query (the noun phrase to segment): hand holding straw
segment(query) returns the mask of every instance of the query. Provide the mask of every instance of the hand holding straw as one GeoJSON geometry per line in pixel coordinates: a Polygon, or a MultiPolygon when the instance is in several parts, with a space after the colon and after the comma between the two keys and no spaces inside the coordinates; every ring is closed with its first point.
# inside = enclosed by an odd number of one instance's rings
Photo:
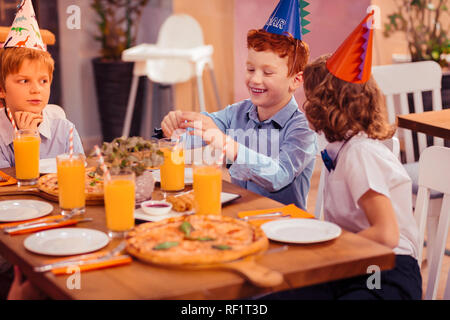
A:
{"type": "Polygon", "coordinates": [[[111,178],[109,171],[104,161],[104,159],[101,153],[100,149],[97,144],[96,146],[95,144],[94,149],[100,163],[100,165],[101,167],[104,172],[105,180],[110,180],[111,178]]]}

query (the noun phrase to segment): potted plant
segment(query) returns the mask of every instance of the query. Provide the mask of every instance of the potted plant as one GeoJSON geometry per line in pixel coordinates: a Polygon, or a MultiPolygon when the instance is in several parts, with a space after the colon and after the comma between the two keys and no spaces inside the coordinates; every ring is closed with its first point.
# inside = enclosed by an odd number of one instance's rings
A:
{"type": "MultiPolygon", "coordinates": [[[[384,36],[388,37],[396,32],[402,32],[405,34],[411,58],[411,61],[433,60],[439,63],[443,69],[442,88],[442,102],[444,108],[450,106],[450,76],[448,59],[450,55],[449,22],[449,11],[447,0],[395,0],[397,10],[388,16],[389,21],[384,26],[384,36]]],[[[424,106],[427,111],[427,106],[431,106],[431,95],[424,95],[424,106]]]]}
{"type": "MultiPolygon", "coordinates": [[[[97,94],[98,105],[101,121],[103,137],[104,141],[110,141],[116,137],[121,136],[124,122],[133,73],[134,63],[121,61],[122,51],[135,45],[138,26],[142,10],[149,0],[91,0],[91,6],[98,15],[98,35],[94,38],[101,43],[101,56],[93,59],[93,65],[97,94]]],[[[144,100],[146,82],[145,78],[141,78],[139,84],[136,100],[131,131],[131,135],[139,135],[141,118],[144,100]]]]}
{"type": "Polygon", "coordinates": [[[448,34],[448,21],[446,25],[443,16],[448,15],[448,8],[445,0],[438,0],[434,1],[424,0],[395,0],[397,7],[396,11],[388,16],[389,21],[384,25],[384,36],[387,37],[396,32],[404,32],[408,43],[408,47],[412,61],[436,60],[442,67],[448,67],[448,62],[445,58],[446,54],[450,54],[450,44],[448,34]]]}
{"type": "MultiPolygon", "coordinates": [[[[113,139],[111,142],[104,142],[101,149],[102,154],[107,165],[112,172],[125,168],[130,168],[135,173],[136,179],[136,202],[138,203],[149,199],[153,191],[155,182],[152,173],[149,169],[158,167],[162,164],[164,159],[163,154],[159,149],[158,143],[156,139],[148,140],[134,136],[136,137],[122,138],[122,137],[113,139]]],[[[103,175],[100,165],[97,164],[97,171],[103,175]]],[[[96,159],[94,153],[91,158],[96,159]]]]}

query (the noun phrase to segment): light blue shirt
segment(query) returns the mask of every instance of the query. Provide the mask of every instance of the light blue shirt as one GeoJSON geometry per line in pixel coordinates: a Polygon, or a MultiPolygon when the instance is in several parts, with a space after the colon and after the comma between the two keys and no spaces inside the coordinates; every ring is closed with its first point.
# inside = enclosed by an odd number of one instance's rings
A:
{"type": "Polygon", "coordinates": [[[271,118],[264,121],[259,120],[256,106],[248,99],[228,106],[223,110],[212,113],[204,113],[213,119],[218,128],[240,144],[236,160],[232,163],[229,172],[233,183],[249,190],[287,205],[293,203],[302,209],[306,209],[306,201],[317,152],[316,135],[309,127],[306,117],[298,108],[296,100],[293,96],[289,103],[271,118]]]}
{"type": "MultiPolygon", "coordinates": [[[[52,114],[44,109],[43,112],[43,121],[38,127],[41,139],[40,150],[40,159],[53,158],[60,154],[69,153],[69,133],[72,123],[66,119],[52,117],[52,114]]],[[[0,111],[0,168],[11,167],[15,166],[14,150],[13,148],[14,130],[11,123],[8,119],[4,107],[0,111]]],[[[73,140],[74,153],[84,153],[81,141],[77,131],[74,127],[73,140]]]]}

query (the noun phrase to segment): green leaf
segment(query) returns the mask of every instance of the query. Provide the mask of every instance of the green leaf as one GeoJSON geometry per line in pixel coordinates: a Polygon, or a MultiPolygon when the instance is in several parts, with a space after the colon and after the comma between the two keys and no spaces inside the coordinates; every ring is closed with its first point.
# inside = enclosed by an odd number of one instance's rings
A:
{"type": "Polygon", "coordinates": [[[230,246],[226,245],[212,245],[212,248],[220,250],[230,250],[231,248],[230,246]]]}
{"type": "Polygon", "coordinates": [[[166,250],[176,246],[178,246],[179,243],[177,242],[172,242],[168,241],[159,244],[154,247],[153,250],[166,250]]]}
{"type": "Polygon", "coordinates": [[[93,180],[90,184],[90,186],[95,186],[96,184],[95,180],[94,182],[93,180]]]}
{"type": "Polygon", "coordinates": [[[189,236],[193,229],[193,226],[187,221],[185,221],[180,225],[179,230],[182,231],[187,236],[189,236]]]}
{"type": "Polygon", "coordinates": [[[195,238],[195,237],[186,236],[185,238],[186,240],[199,241],[204,242],[209,241],[213,241],[216,239],[207,236],[203,237],[199,237],[195,238]]]}

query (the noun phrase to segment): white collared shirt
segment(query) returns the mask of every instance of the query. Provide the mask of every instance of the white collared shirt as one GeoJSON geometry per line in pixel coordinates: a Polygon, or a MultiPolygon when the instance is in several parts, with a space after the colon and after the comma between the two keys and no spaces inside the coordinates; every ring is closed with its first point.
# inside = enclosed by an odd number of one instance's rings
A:
{"type": "Polygon", "coordinates": [[[395,254],[410,255],[417,259],[419,234],[417,225],[413,216],[412,203],[412,185],[411,180],[400,162],[388,148],[380,141],[368,138],[366,134],[361,133],[355,136],[344,145],[343,141],[330,143],[326,148],[329,155],[335,162],[336,168],[330,172],[326,171],[324,193],[324,216],[325,220],[333,222],[347,230],[356,233],[369,228],[370,224],[365,213],[358,205],[358,200],[370,189],[384,195],[389,198],[395,211],[400,234],[399,245],[393,250],[395,254]]]}
{"type": "MultiPolygon", "coordinates": [[[[57,155],[69,152],[69,133],[70,129],[73,124],[69,121],[56,115],[51,108],[46,107],[43,111],[43,121],[38,127],[41,139],[40,150],[40,159],[55,158],[57,155]]],[[[7,117],[4,108],[0,108],[0,168],[11,167],[15,166],[14,152],[13,148],[14,130],[11,123],[7,117]]],[[[75,153],[84,153],[81,141],[77,130],[74,128],[73,144],[75,153]]]]}

